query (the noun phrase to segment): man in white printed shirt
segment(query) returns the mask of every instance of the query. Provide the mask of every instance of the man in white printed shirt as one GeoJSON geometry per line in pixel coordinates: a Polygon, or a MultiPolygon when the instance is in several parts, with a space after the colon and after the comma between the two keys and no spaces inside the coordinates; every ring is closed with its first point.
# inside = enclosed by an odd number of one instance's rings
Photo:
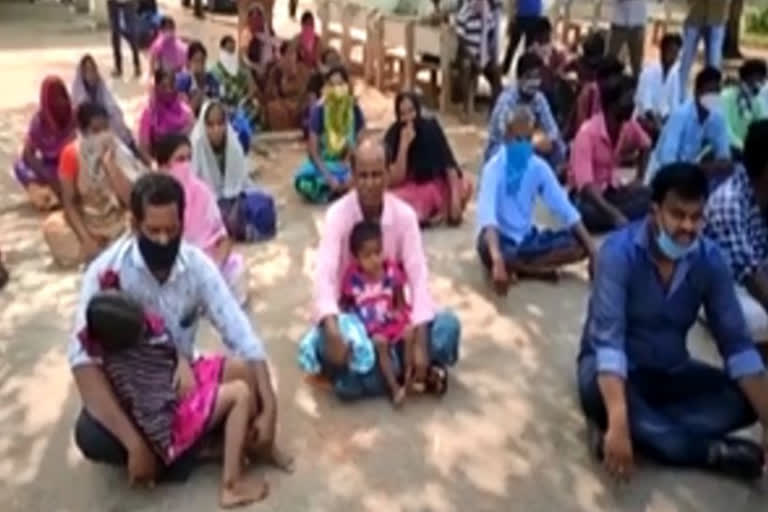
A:
{"type": "MultiPolygon", "coordinates": [[[[84,406],[75,426],[75,440],[83,455],[91,461],[127,466],[131,481],[152,482],[158,475],[158,460],[117,400],[98,360],[88,355],[79,337],[86,324],[85,313],[91,297],[105,287],[118,288],[161,316],[179,352],[191,360],[196,359],[195,339],[199,317],[206,315],[235,356],[226,358],[221,380],[246,380],[256,397],[259,414],[252,425],[252,434],[271,463],[288,470],[293,462],[277,449],[274,442],[277,410],[263,343],[254,333],[245,312],[241,309],[215,265],[201,250],[182,241],[184,210],[184,191],[176,180],[166,174],[152,173],[142,177],[134,184],[131,199],[134,233],[118,240],[90,264],[83,278],[73,331],[69,343],[68,358],[84,406]]],[[[181,476],[189,466],[187,458],[170,468],[170,478],[181,476]]]]}
{"type": "Polygon", "coordinates": [[[640,76],[635,98],[636,114],[638,120],[649,135],[655,140],[659,133],[664,122],[669,115],[681,102],[679,70],[678,58],[682,44],[682,38],[678,34],[670,33],[664,36],[660,44],[660,60],[646,65],[640,76]]]}

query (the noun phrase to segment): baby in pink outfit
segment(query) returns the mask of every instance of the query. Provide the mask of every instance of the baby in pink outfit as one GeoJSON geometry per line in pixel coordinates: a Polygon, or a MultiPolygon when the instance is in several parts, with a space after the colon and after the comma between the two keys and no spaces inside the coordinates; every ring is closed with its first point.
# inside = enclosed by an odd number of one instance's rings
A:
{"type": "Polygon", "coordinates": [[[410,308],[405,299],[404,288],[406,280],[400,264],[383,258],[381,227],[376,223],[362,221],[355,225],[350,236],[350,249],[355,261],[346,272],[342,287],[342,301],[359,316],[376,347],[379,366],[391,392],[393,402],[397,407],[404,402],[409,378],[408,374],[414,343],[413,332],[410,328],[410,308]],[[405,382],[402,386],[396,376],[392,364],[391,348],[400,342],[404,342],[405,382]]]}

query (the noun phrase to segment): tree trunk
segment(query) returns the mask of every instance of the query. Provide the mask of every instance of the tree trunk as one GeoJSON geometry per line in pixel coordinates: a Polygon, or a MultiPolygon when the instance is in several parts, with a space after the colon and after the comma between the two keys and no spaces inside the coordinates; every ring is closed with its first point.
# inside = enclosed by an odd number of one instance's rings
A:
{"type": "Polygon", "coordinates": [[[742,57],[739,46],[741,20],[744,4],[744,0],[731,0],[726,28],[726,32],[723,47],[723,54],[724,58],[729,58],[733,59],[742,57]]]}

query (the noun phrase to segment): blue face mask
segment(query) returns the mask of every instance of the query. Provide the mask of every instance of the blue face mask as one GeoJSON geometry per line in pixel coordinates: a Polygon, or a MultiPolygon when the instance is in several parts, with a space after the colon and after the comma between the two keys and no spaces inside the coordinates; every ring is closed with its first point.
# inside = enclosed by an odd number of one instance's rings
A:
{"type": "Polygon", "coordinates": [[[661,226],[656,237],[656,243],[659,249],[666,258],[675,261],[682,258],[694,250],[695,250],[698,245],[698,239],[687,245],[683,245],[674,240],[661,226]]]}
{"type": "Polygon", "coordinates": [[[514,194],[519,188],[521,180],[525,170],[527,169],[528,163],[533,154],[533,146],[530,140],[513,140],[505,143],[506,161],[506,182],[508,194],[514,194]]]}

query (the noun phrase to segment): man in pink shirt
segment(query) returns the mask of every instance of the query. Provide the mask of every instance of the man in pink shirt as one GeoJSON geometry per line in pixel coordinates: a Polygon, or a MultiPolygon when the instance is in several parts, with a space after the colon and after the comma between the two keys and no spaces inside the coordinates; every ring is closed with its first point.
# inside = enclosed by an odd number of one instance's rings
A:
{"type": "Polygon", "coordinates": [[[353,356],[348,339],[353,334],[344,332],[339,323],[341,282],[345,272],[352,259],[349,247],[349,237],[354,225],[364,219],[381,223],[384,257],[402,263],[406,276],[409,302],[411,307],[411,323],[416,333],[417,344],[421,346],[420,357],[415,357],[411,368],[403,368],[402,352],[398,350],[393,359],[394,370],[400,378],[410,371],[413,382],[423,383],[427,390],[440,394],[446,390],[446,367],[454,364],[458,358],[460,327],[458,318],[451,312],[437,313],[428,285],[428,271],[417,216],[408,205],[386,190],[386,163],[384,147],[375,139],[363,139],[353,155],[352,183],[355,188],[329,207],[318,250],[314,289],[314,320],[319,326],[315,350],[325,375],[330,378],[338,396],[351,399],[387,394],[388,389],[377,364],[366,374],[356,373],[350,369],[350,361],[353,356]]]}
{"type": "Polygon", "coordinates": [[[643,217],[648,211],[650,203],[650,190],[641,183],[652,141],[633,118],[635,82],[632,78],[623,76],[617,81],[602,82],[600,88],[603,110],[595,114],[581,126],[572,144],[570,162],[570,181],[575,201],[587,229],[593,232],[602,232],[623,226],[628,222],[643,217]],[[622,161],[629,157],[636,159],[638,166],[638,175],[632,183],[622,185],[616,172],[622,161]]]}

